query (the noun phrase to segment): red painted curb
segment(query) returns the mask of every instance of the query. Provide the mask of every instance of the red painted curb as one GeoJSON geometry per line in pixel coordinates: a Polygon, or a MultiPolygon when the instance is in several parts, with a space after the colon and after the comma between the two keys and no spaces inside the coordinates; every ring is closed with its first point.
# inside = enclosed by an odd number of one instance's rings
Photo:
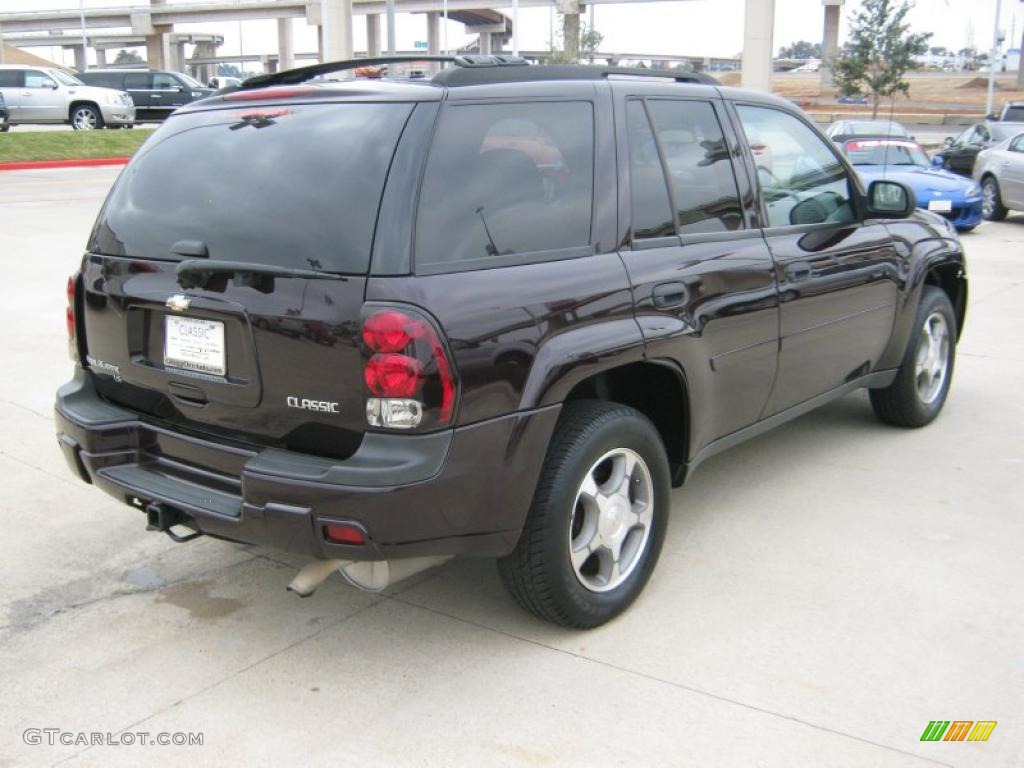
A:
{"type": "Polygon", "coordinates": [[[14,162],[0,162],[0,171],[11,170],[46,169],[51,168],[83,167],[96,166],[121,165],[126,164],[131,157],[109,157],[107,158],[88,158],[61,160],[22,161],[14,162]]]}

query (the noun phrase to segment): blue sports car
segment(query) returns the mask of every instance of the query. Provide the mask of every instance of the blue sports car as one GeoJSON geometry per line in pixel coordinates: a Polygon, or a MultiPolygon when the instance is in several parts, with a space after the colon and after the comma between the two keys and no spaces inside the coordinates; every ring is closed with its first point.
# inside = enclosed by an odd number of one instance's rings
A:
{"type": "Polygon", "coordinates": [[[847,140],[842,146],[846,155],[867,185],[876,180],[884,179],[902,182],[910,186],[916,193],[918,207],[946,217],[960,232],[972,231],[982,220],[982,198],[980,190],[974,182],[956,174],[932,166],[927,155],[920,145],[910,139],[889,137],[865,138],[847,140]]]}

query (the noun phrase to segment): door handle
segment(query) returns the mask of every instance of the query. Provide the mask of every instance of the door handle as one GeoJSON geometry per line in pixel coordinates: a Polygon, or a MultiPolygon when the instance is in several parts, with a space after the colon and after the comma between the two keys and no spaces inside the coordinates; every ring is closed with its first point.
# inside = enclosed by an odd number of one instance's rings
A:
{"type": "Polygon", "coordinates": [[[809,262],[795,262],[786,266],[785,271],[786,277],[793,282],[800,282],[810,278],[812,270],[809,262]]]}
{"type": "Polygon", "coordinates": [[[673,281],[655,285],[652,292],[654,306],[661,309],[665,309],[677,307],[684,305],[689,301],[689,292],[685,283],[678,281],[673,281]]]}

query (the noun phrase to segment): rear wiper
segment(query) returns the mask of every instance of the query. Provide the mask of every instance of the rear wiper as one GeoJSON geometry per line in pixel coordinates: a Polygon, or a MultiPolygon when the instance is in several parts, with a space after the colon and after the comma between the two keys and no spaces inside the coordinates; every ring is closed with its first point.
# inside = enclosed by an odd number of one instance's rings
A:
{"type": "Polygon", "coordinates": [[[347,281],[347,277],[333,273],[311,269],[292,268],[267,264],[199,259],[189,259],[179,263],[175,270],[178,282],[183,288],[200,287],[205,285],[210,276],[217,274],[227,274],[293,278],[314,278],[347,281]]]}

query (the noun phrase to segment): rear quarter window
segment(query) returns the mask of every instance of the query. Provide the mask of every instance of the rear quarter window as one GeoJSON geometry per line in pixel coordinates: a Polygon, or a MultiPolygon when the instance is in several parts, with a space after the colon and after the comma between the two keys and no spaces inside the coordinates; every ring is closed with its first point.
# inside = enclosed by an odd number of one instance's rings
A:
{"type": "Polygon", "coordinates": [[[444,110],[438,124],[421,188],[415,239],[415,258],[417,271],[459,270],[510,262],[562,257],[586,251],[590,243],[593,189],[594,135],[593,106],[588,102],[534,102],[530,103],[454,105],[444,110]]]}
{"type": "Polygon", "coordinates": [[[104,254],[146,259],[181,260],[170,251],[179,240],[197,240],[206,244],[209,258],[357,274],[367,272],[380,198],[392,156],[413,105],[389,103],[336,103],[213,110],[172,116],[142,147],[119,179],[101,213],[90,242],[90,250],[104,254]]]}

